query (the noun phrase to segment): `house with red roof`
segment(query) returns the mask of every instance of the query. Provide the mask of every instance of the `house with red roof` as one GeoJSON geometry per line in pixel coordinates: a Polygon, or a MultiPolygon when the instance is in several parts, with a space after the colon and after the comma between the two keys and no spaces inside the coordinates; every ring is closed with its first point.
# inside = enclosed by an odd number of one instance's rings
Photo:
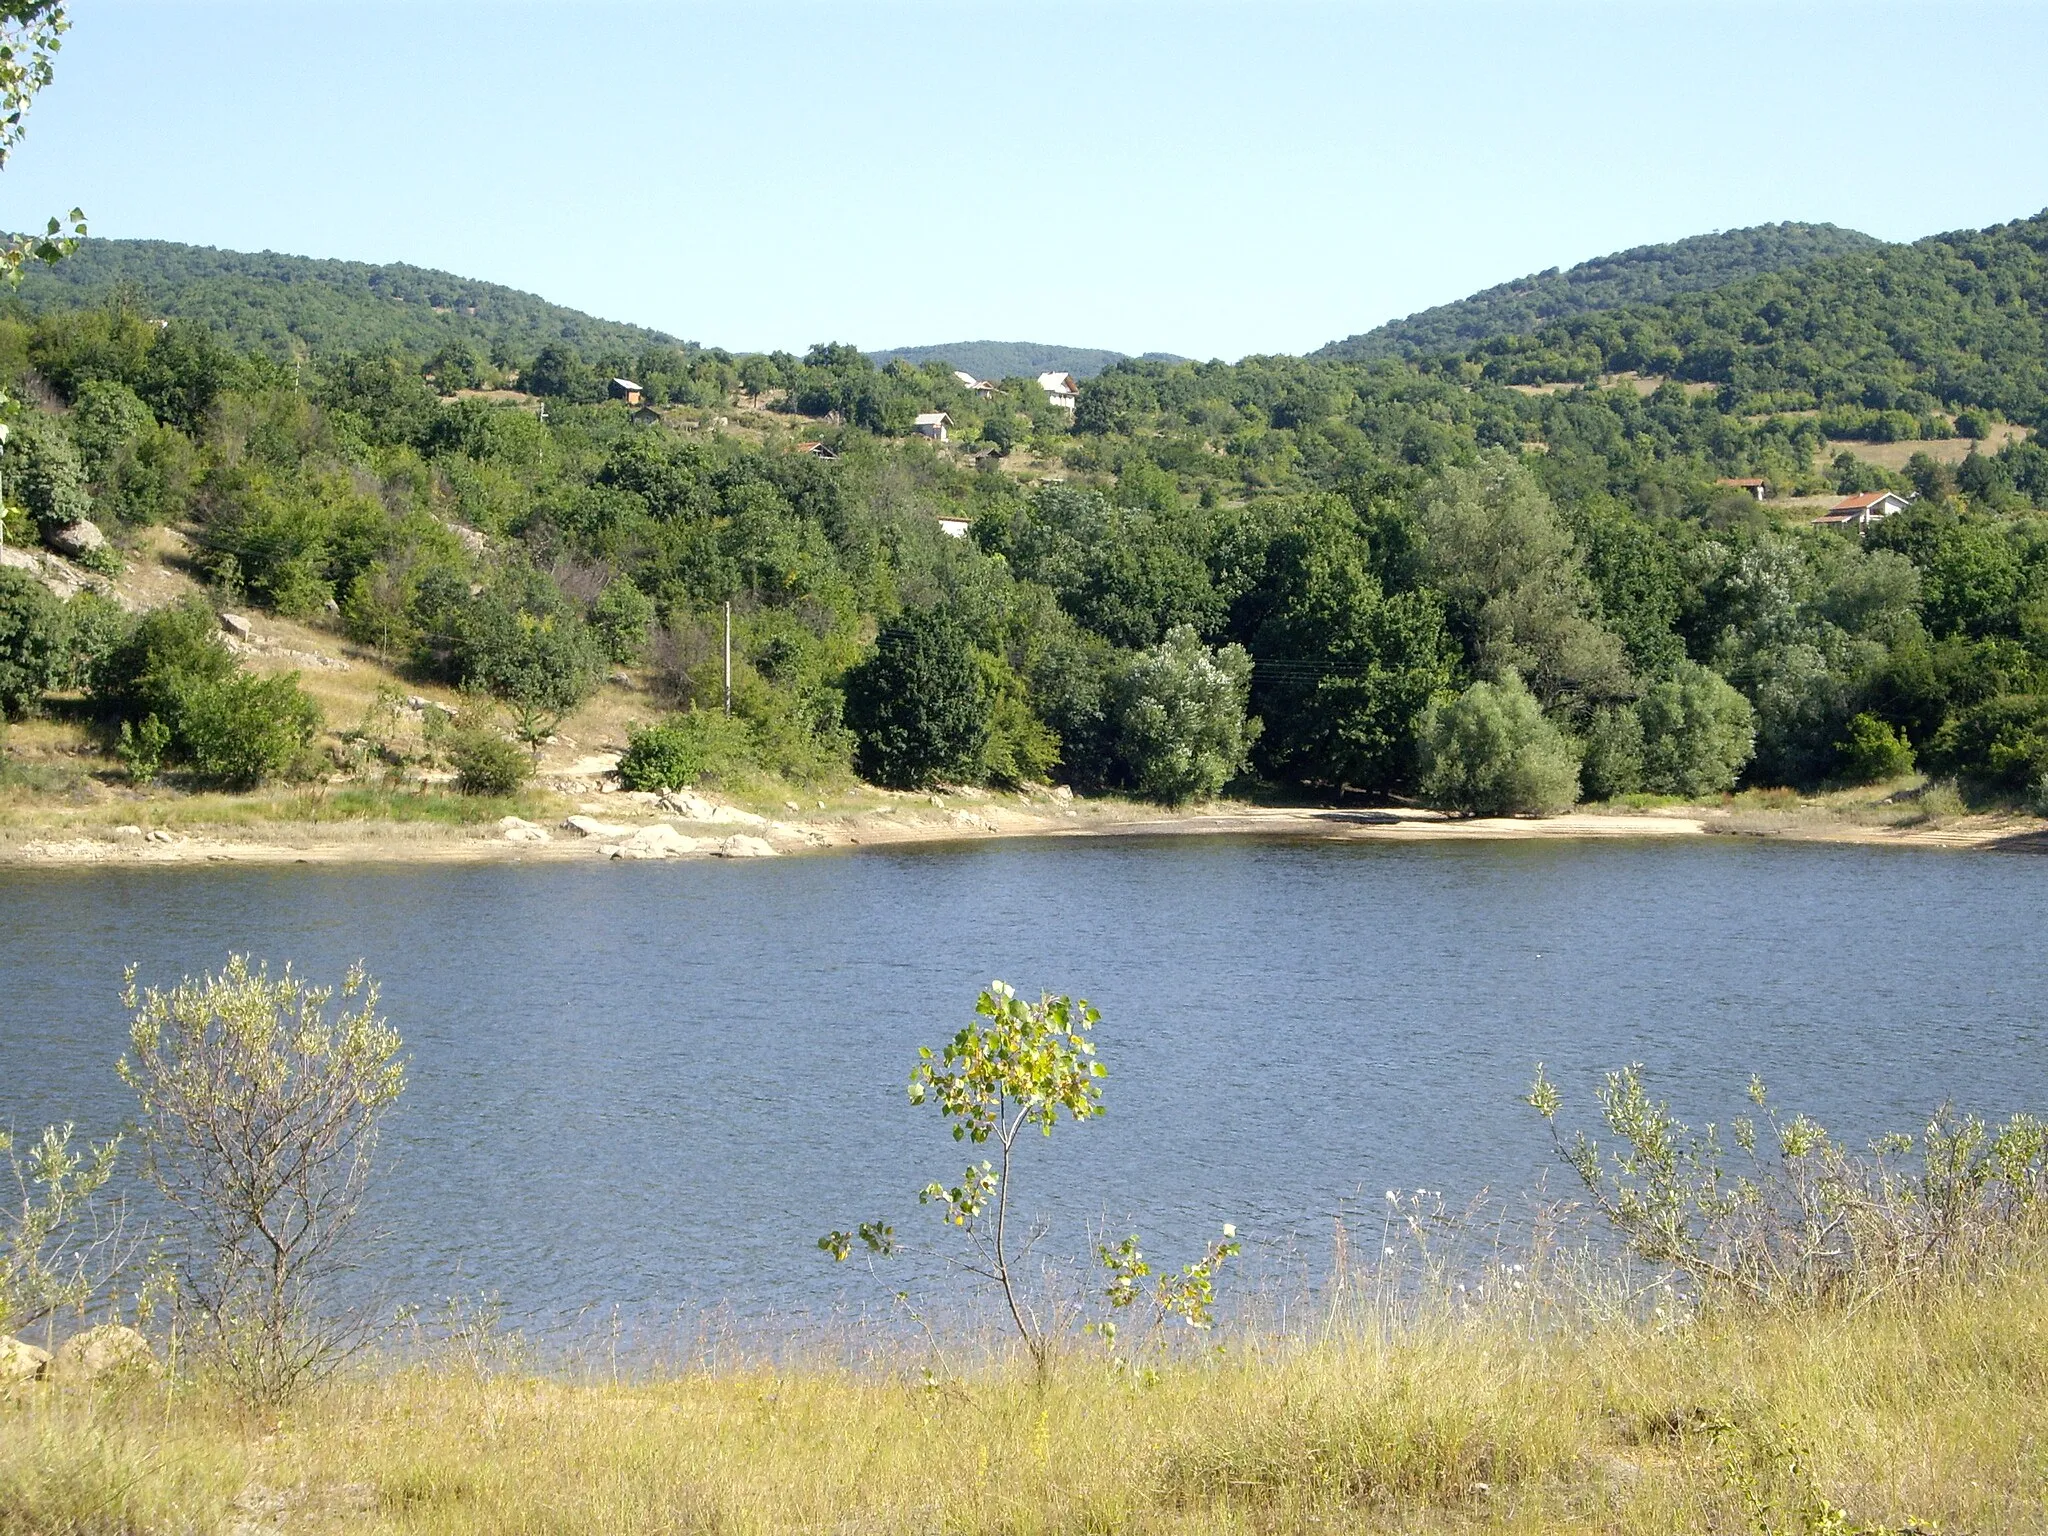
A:
{"type": "Polygon", "coordinates": [[[1849,496],[1838,502],[1830,512],[1816,520],[1819,524],[1864,527],[1907,509],[1911,500],[1890,491],[1876,491],[1849,496]]]}

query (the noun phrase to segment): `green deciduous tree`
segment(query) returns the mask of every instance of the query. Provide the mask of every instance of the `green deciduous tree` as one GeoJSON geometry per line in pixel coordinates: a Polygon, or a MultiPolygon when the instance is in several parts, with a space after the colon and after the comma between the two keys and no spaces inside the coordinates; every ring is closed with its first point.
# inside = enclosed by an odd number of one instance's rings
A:
{"type": "Polygon", "coordinates": [[[1725,793],[1732,788],[1752,754],[1755,738],[1754,711],[1746,698],[1712,670],[1689,661],[1679,663],[1672,678],[1653,684],[1635,706],[1642,738],[1642,787],[1653,792],[1694,798],[1725,793]]]}
{"type": "Polygon", "coordinates": [[[1231,645],[1215,651],[1203,645],[1191,625],[1172,628],[1163,642],[1125,663],[1112,690],[1116,746],[1140,795],[1169,804],[1213,796],[1245,767],[1257,725],[1246,717],[1252,662],[1242,647],[1231,645]]]}
{"type": "Polygon", "coordinates": [[[1432,805],[1479,815],[1553,815],[1568,810],[1578,797],[1579,763],[1563,733],[1544,716],[1535,698],[1512,672],[1497,683],[1477,682],[1451,702],[1433,706],[1420,726],[1424,759],[1422,794],[1432,805]]]}
{"type": "Polygon", "coordinates": [[[23,571],[0,567],[0,718],[17,718],[34,707],[68,672],[69,635],[64,606],[42,583],[23,571]]]}
{"type": "MultiPolygon", "coordinates": [[[[976,999],[976,1018],[938,1051],[922,1046],[908,1087],[912,1105],[932,1104],[949,1123],[954,1141],[980,1148],[993,1143],[996,1159],[970,1163],[956,1186],[930,1182],[919,1194],[920,1203],[937,1205],[945,1221],[965,1235],[973,1255],[968,1267],[997,1288],[1022,1342],[1041,1371],[1048,1365],[1052,1341],[1016,1268],[1021,1248],[1010,1232],[1017,1161],[1027,1131],[1049,1137],[1063,1115],[1079,1123],[1103,1113],[1101,1081],[1108,1071],[1096,1058],[1091,1033],[1100,1016],[1085,1000],[1049,995],[1027,1004],[997,980],[976,999]]],[[[881,1223],[870,1223],[858,1233],[871,1251],[884,1252],[893,1244],[893,1232],[881,1223]]],[[[821,1239],[819,1246],[841,1260],[849,1253],[855,1233],[834,1232],[821,1239]]]]}
{"type": "Polygon", "coordinates": [[[856,758],[861,774],[874,782],[896,788],[916,788],[950,777],[966,776],[973,769],[987,733],[991,704],[981,668],[964,625],[942,609],[910,610],[881,633],[874,653],[847,674],[845,717],[856,737],[856,758]]]}

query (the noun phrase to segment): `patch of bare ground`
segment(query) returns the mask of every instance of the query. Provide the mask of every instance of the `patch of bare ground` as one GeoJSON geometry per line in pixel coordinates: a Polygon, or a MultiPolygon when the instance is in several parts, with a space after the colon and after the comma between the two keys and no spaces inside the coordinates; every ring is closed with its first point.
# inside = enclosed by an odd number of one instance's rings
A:
{"type": "Polygon", "coordinates": [[[2024,440],[2029,434],[2029,428],[2003,422],[1992,427],[1985,438],[1980,440],[1958,437],[1877,443],[1852,440],[1827,440],[1823,452],[1829,462],[1842,452],[1848,452],[1858,459],[1893,472],[1901,471],[1915,454],[1924,454],[1938,463],[1953,465],[1961,463],[1974,448],[1984,455],[1995,454],[2009,443],[2024,440]]]}

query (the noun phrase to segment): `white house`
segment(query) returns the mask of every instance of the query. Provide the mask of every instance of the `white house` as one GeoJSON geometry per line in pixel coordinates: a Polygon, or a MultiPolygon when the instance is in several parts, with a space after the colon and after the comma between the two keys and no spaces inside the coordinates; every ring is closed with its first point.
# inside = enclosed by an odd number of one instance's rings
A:
{"type": "Polygon", "coordinates": [[[920,413],[915,419],[915,429],[917,433],[940,443],[947,442],[950,417],[945,411],[920,413]]]}
{"type": "Polygon", "coordinates": [[[942,532],[953,537],[966,537],[971,521],[966,515],[952,512],[940,512],[936,517],[942,532]]]}
{"type": "Polygon", "coordinates": [[[1849,496],[1836,504],[1831,512],[1817,519],[1817,523],[1842,526],[1854,525],[1860,528],[1906,510],[1910,504],[1909,499],[1889,491],[1878,491],[1849,496]]]}
{"type": "Polygon", "coordinates": [[[986,397],[994,395],[995,386],[992,382],[977,379],[970,373],[955,369],[952,376],[964,388],[986,397]]]}
{"type": "Polygon", "coordinates": [[[1037,383],[1046,393],[1049,403],[1070,411],[1077,407],[1078,384],[1071,374],[1049,372],[1038,375],[1037,383]]]}

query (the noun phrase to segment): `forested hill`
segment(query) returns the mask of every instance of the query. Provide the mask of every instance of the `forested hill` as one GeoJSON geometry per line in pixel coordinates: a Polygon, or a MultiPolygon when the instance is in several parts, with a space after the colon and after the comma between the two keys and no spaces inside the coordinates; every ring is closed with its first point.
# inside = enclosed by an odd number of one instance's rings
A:
{"type": "Polygon", "coordinates": [[[233,347],[277,356],[332,355],[394,345],[425,356],[460,338],[487,352],[498,348],[524,358],[551,342],[568,342],[586,354],[637,350],[674,339],[643,327],[602,320],[508,287],[405,264],[378,265],[271,253],[247,253],[155,240],[92,239],[56,267],[36,267],[21,285],[19,301],[31,314],[96,306],[123,290],[150,313],[205,322],[233,347]]]}
{"type": "MultiPolygon", "coordinates": [[[[1080,380],[1095,377],[1111,364],[1126,360],[1129,355],[1114,351],[1026,342],[1003,342],[983,340],[889,349],[867,354],[878,366],[899,360],[915,365],[938,361],[981,378],[1033,377],[1044,372],[1065,372],[1080,380]]],[[[1186,360],[1167,353],[1146,353],[1144,360],[1175,362],[1186,360]]]]}
{"type": "Polygon", "coordinates": [[[1706,291],[1761,274],[1799,267],[1819,259],[1881,248],[1885,243],[1859,232],[1825,224],[1780,223],[1693,237],[1666,244],[1643,246],[1582,263],[1562,272],[1555,268],[1491,288],[1460,301],[1438,306],[1328,345],[1312,355],[1319,358],[1358,361],[1460,352],[1494,338],[1531,333],[1551,321],[1706,291]]]}
{"type": "Polygon", "coordinates": [[[1631,370],[1730,387],[1723,409],[1744,412],[1844,409],[1922,415],[1935,408],[1983,407],[2030,425],[2048,425],[2048,210],[2029,219],[1831,258],[1658,304],[1576,316],[1527,335],[1489,340],[1445,366],[1466,375],[1511,384],[1579,381],[1631,370]]]}

